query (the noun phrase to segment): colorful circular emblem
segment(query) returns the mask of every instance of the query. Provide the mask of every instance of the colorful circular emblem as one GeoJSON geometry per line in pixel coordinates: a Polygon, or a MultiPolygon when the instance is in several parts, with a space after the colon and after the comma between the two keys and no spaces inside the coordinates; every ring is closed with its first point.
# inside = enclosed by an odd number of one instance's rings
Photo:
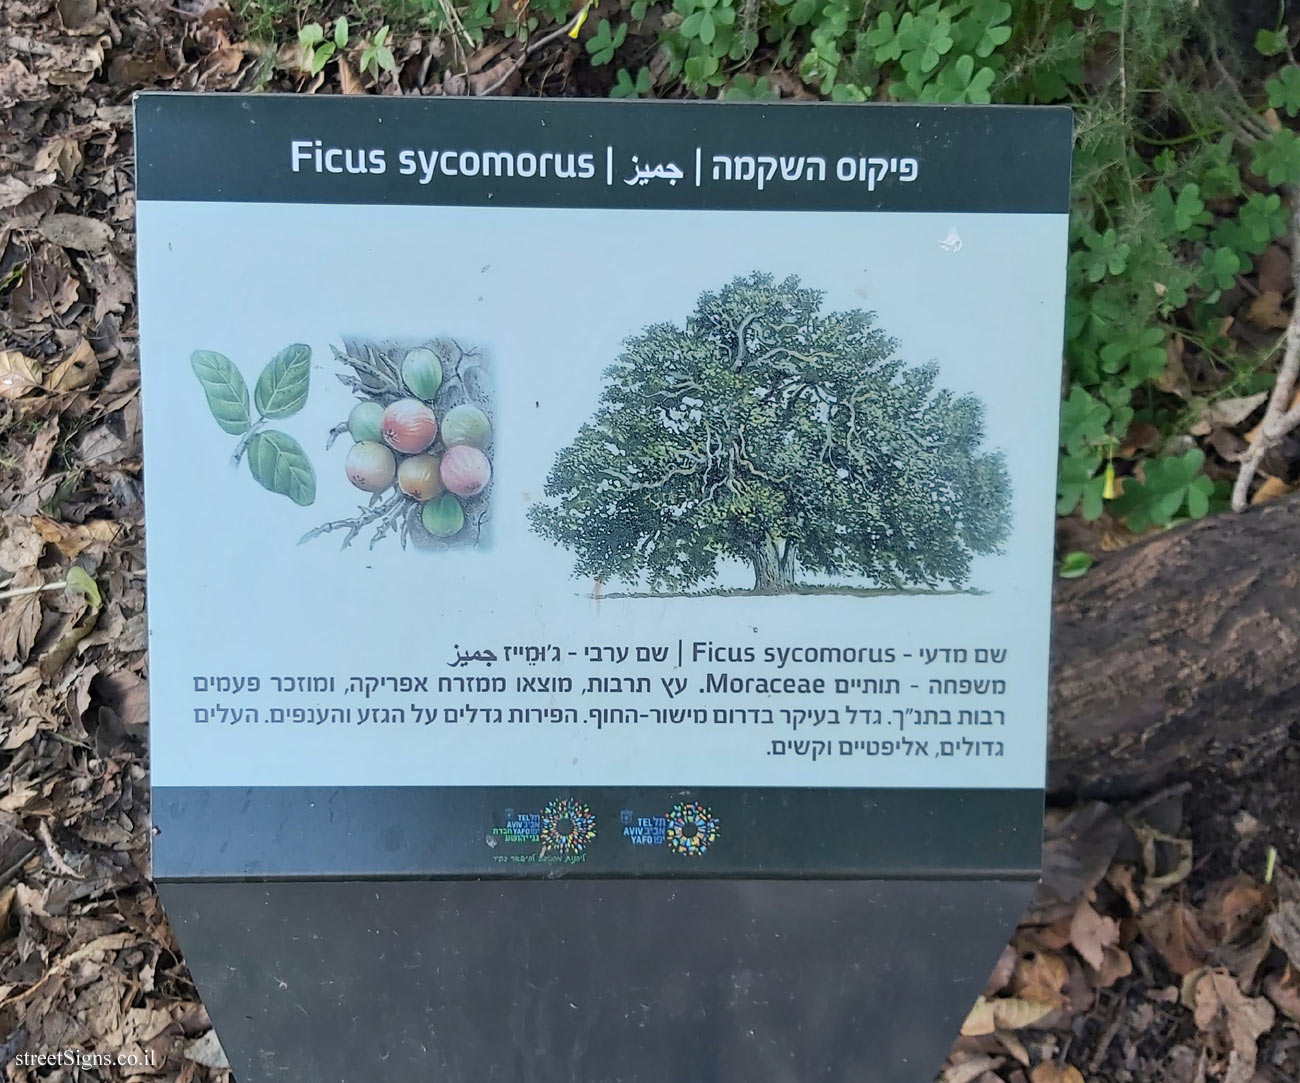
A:
{"type": "Polygon", "coordinates": [[[667,817],[667,845],[673,851],[682,855],[695,857],[704,855],[716,840],[719,832],[719,822],[707,806],[694,802],[680,802],[673,806],[667,817]]]}
{"type": "Polygon", "coordinates": [[[559,798],[551,801],[542,809],[540,835],[543,855],[550,853],[567,856],[584,853],[588,844],[596,837],[595,816],[587,805],[572,798],[559,798]]]}

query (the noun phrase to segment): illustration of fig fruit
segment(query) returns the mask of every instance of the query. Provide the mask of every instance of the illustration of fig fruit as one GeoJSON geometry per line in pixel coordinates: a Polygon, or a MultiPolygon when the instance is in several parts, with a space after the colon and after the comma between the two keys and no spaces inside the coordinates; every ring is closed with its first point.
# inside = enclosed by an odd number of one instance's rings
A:
{"type": "Polygon", "coordinates": [[[403,381],[408,390],[417,398],[429,403],[434,400],[442,384],[443,372],[440,360],[432,350],[425,348],[417,348],[408,351],[402,363],[401,372],[403,381]]]}
{"type": "Polygon", "coordinates": [[[345,468],[349,481],[358,488],[371,493],[381,492],[392,486],[397,470],[396,460],[391,450],[383,444],[376,441],[365,440],[354,444],[347,456],[345,468]]]}
{"type": "Polygon", "coordinates": [[[491,476],[491,466],[485,455],[475,447],[464,445],[457,445],[448,448],[442,459],[440,471],[443,483],[450,492],[465,497],[477,495],[486,487],[491,476]]]}
{"type": "Polygon", "coordinates": [[[477,407],[467,403],[463,403],[450,409],[442,420],[441,430],[446,446],[468,445],[482,450],[490,443],[492,436],[492,427],[485,413],[477,407]]]}
{"type": "Polygon", "coordinates": [[[347,424],[350,434],[355,441],[371,441],[378,442],[382,440],[381,422],[384,408],[380,403],[372,401],[364,401],[356,404],[349,414],[347,424]]]}
{"type": "Polygon", "coordinates": [[[464,513],[461,505],[455,496],[446,492],[425,504],[421,514],[421,520],[426,530],[436,537],[444,538],[453,536],[461,530],[464,524],[464,513]]]}
{"type": "Polygon", "coordinates": [[[406,454],[415,454],[425,451],[433,442],[437,434],[437,420],[431,408],[417,399],[408,398],[394,401],[383,412],[381,426],[383,439],[391,448],[406,454]]]}
{"type": "Polygon", "coordinates": [[[425,453],[412,456],[403,460],[398,467],[396,476],[398,487],[404,494],[419,502],[427,502],[445,491],[439,473],[440,462],[438,457],[425,453]]]}

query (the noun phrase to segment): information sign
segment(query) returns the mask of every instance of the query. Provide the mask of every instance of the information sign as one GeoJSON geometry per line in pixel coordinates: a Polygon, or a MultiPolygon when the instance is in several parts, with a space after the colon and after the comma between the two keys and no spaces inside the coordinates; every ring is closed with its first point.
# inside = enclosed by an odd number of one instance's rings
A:
{"type": "MultiPolygon", "coordinates": [[[[257,881],[344,884],[411,879],[500,901],[503,922],[525,896],[480,881],[631,879],[586,890],[579,911],[616,892],[637,913],[683,880],[800,881],[805,888],[917,892],[1006,924],[1038,873],[1046,745],[1049,616],[1069,177],[1069,111],[1041,109],[146,94],[137,98],[138,214],[148,551],[155,870],[202,937],[204,899],[257,881]],[[996,906],[970,895],[978,879],[1002,880],[996,906]]],[[[727,922],[702,886],[698,921],[727,922]]]]}

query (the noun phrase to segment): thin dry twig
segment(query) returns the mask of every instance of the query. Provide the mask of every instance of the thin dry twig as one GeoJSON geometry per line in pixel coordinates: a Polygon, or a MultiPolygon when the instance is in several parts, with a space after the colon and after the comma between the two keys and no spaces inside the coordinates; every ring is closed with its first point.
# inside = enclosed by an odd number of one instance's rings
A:
{"type": "Polygon", "coordinates": [[[67,585],[66,579],[50,584],[41,584],[0,592],[0,600],[6,600],[35,593],[45,592],[65,589],[67,585]]]}
{"type": "Polygon", "coordinates": [[[1098,1073],[1115,1038],[1125,1021],[1126,993],[1130,982],[1123,982],[1117,990],[1113,1000],[1110,1019],[1100,1037],[1089,1064],[1089,1072],[1094,1075],[1098,1073]]]}
{"type": "MultiPolygon", "coordinates": [[[[451,38],[457,61],[463,70],[467,69],[468,63],[467,50],[473,47],[473,40],[464,26],[453,4],[443,0],[437,0],[439,9],[446,23],[452,29],[451,38]]],[[[423,86],[428,66],[427,59],[421,70],[419,85],[423,86]]]]}
{"type": "Polygon", "coordinates": [[[1284,355],[1264,417],[1253,441],[1242,458],[1231,501],[1233,510],[1240,512],[1248,506],[1249,487],[1265,455],[1286,435],[1300,425],[1300,402],[1293,406],[1300,374],[1300,188],[1288,186],[1286,191],[1291,207],[1291,240],[1292,280],[1295,291],[1291,316],[1286,329],[1284,355]]]}
{"type": "Polygon", "coordinates": [[[518,72],[530,55],[555,40],[567,34],[583,20],[588,12],[585,6],[567,22],[532,42],[526,44],[513,65],[499,78],[480,92],[479,96],[486,96],[492,94],[507,82],[509,78],[518,72]]]}

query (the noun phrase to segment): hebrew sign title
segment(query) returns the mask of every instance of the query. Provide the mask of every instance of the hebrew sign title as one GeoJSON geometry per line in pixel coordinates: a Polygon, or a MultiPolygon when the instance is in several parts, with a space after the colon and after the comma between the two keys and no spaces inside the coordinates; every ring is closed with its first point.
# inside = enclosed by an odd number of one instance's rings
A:
{"type": "Polygon", "coordinates": [[[919,162],[915,157],[851,155],[828,157],[817,155],[711,155],[699,146],[680,163],[675,161],[646,161],[637,155],[621,156],[613,146],[605,146],[602,161],[599,152],[527,151],[420,148],[396,149],[332,146],[319,139],[292,140],[288,152],[293,173],[382,175],[392,171],[428,186],[440,177],[523,178],[589,180],[603,179],[605,185],[643,186],[662,183],[674,187],[680,182],[699,188],[717,181],[755,185],[759,191],[779,183],[836,182],[863,184],[869,192],[886,182],[911,183],[919,176],[919,162]]]}

